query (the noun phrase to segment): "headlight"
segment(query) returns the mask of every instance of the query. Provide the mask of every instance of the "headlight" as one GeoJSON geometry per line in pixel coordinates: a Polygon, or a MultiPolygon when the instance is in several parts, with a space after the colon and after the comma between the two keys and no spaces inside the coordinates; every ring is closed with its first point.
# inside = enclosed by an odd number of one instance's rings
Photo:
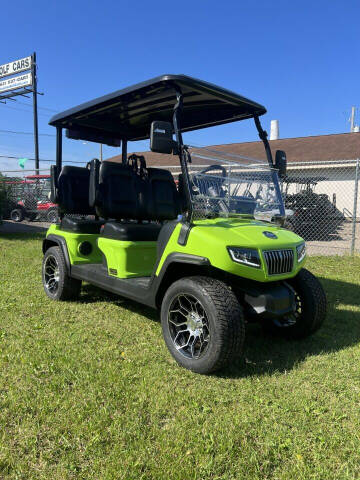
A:
{"type": "Polygon", "coordinates": [[[297,260],[299,264],[305,257],[306,253],[306,246],[304,242],[296,247],[297,253],[297,260]]]}
{"type": "Polygon", "coordinates": [[[261,268],[261,263],[258,251],[254,249],[243,248],[239,247],[228,247],[229,254],[233,261],[238,263],[257,268],[261,268]]]}

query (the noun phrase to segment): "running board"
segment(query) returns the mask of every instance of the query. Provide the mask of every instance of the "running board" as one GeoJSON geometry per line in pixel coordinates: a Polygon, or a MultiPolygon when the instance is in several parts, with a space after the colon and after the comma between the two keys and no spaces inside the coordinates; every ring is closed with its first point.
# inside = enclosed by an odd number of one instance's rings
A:
{"type": "Polygon", "coordinates": [[[106,290],[133,300],[151,307],[156,308],[155,297],[156,290],[154,287],[153,277],[146,277],[120,278],[108,275],[107,269],[101,264],[86,264],[84,265],[72,265],[71,268],[70,276],[77,279],[82,280],[106,290]]]}

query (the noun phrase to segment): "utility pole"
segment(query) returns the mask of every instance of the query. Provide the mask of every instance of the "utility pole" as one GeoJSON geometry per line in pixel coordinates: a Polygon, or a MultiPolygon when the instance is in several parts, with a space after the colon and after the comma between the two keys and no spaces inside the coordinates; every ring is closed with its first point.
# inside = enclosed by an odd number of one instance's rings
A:
{"type": "Polygon", "coordinates": [[[100,160],[102,163],[103,157],[103,144],[100,144],[100,160]]]}
{"type": "Polygon", "coordinates": [[[36,55],[35,51],[32,56],[32,68],[33,90],[32,88],[33,94],[33,108],[34,126],[34,130],[35,162],[35,166],[36,174],[39,175],[39,151],[38,128],[38,120],[37,97],[37,76],[36,55]]]}
{"type": "Polygon", "coordinates": [[[352,106],[351,112],[350,123],[350,132],[354,132],[355,124],[355,106],[352,106]]]}

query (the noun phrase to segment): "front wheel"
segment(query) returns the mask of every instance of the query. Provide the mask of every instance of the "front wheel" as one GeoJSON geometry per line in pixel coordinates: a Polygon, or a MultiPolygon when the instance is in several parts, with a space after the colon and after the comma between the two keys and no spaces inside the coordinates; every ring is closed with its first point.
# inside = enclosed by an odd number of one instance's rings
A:
{"type": "Polygon", "coordinates": [[[327,307],[326,295],[320,282],[311,272],[304,268],[293,278],[286,281],[287,285],[293,291],[295,299],[295,307],[293,313],[284,317],[276,319],[263,321],[263,326],[266,331],[288,338],[304,338],[310,335],[319,329],[326,317],[327,307]]]}
{"type": "Polygon", "coordinates": [[[55,246],[50,248],[46,251],[43,259],[42,272],[42,278],[44,290],[48,297],[54,300],[68,300],[75,299],[79,296],[81,287],[81,281],[73,278],[69,277],[64,256],[60,247],[55,246]]]}
{"type": "Polygon", "coordinates": [[[24,219],[24,212],[22,208],[16,208],[11,211],[10,216],[11,220],[15,222],[22,222],[24,219]]]}
{"type": "Polygon", "coordinates": [[[161,310],[161,317],[162,329],[165,342],[170,352],[178,364],[192,371],[203,374],[207,374],[220,369],[236,361],[241,355],[243,347],[245,333],[243,312],[239,303],[234,294],[227,285],[220,281],[212,278],[197,276],[180,279],[170,286],[163,299],[161,310]]]}

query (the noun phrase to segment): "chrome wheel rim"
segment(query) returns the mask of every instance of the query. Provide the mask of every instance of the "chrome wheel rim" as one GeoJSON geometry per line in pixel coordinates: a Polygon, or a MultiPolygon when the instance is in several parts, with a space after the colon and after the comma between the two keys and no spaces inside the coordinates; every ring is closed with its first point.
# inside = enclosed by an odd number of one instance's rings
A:
{"type": "Polygon", "coordinates": [[[294,294],[295,300],[295,305],[294,312],[281,318],[277,319],[274,320],[275,325],[280,328],[288,328],[294,326],[298,321],[301,316],[303,311],[302,306],[302,302],[301,298],[297,292],[289,285],[287,284],[288,288],[290,288],[294,294]]]}
{"type": "Polygon", "coordinates": [[[186,358],[194,359],[198,359],[204,355],[208,347],[210,338],[210,333],[209,322],[205,310],[200,301],[191,295],[185,294],[179,294],[172,301],[168,313],[168,326],[171,339],[177,351],[186,358]]]}
{"type": "Polygon", "coordinates": [[[17,212],[12,213],[12,220],[14,221],[18,221],[20,219],[20,215],[19,212],[15,211],[17,212]]]}
{"type": "Polygon", "coordinates": [[[59,267],[57,260],[53,255],[49,255],[45,260],[43,269],[44,285],[47,291],[51,294],[55,294],[58,289],[59,285],[60,274],[59,267]]]}

